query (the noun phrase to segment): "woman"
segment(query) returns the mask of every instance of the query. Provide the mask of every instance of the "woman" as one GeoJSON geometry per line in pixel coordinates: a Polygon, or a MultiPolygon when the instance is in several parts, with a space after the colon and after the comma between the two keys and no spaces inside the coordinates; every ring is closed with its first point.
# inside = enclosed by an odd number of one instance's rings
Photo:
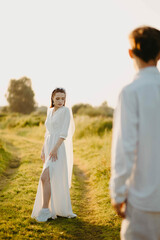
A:
{"type": "Polygon", "coordinates": [[[72,113],[70,109],[65,106],[66,97],[66,93],[64,89],[60,88],[56,88],[52,93],[51,98],[51,106],[48,111],[47,116],[45,123],[46,129],[45,139],[41,155],[41,158],[44,163],[42,173],[40,178],[36,197],[33,210],[31,217],[35,219],[40,222],[45,222],[50,218],[54,219],[58,216],[66,217],[71,218],[76,216],[72,211],[69,189],[71,183],[71,179],[73,162],[73,158],[72,137],[74,130],[74,125],[72,113]],[[67,140],[64,142],[65,138],[67,140]]]}

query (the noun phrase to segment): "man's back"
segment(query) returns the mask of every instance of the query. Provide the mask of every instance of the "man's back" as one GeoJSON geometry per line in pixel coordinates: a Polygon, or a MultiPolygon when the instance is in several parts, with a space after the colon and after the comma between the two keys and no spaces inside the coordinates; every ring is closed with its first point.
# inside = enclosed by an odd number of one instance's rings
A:
{"type": "Polygon", "coordinates": [[[159,174],[160,166],[160,73],[156,67],[148,67],[139,71],[134,80],[134,81],[123,89],[120,95],[119,104],[115,112],[114,125],[116,126],[113,132],[112,155],[112,169],[114,169],[114,163],[116,162],[115,175],[112,171],[111,187],[114,197],[119,202],[124,199],[120,197],[126,195],[128,201],[135,207],[142,210],[153,211],[160,211],[160,172],[159,174]],[[127,180],[127,184],[124,186],[125,179],[127,180]],[[114,195],[116,192],[118,196],[114,195]]]}
{"type": "MultiPolygon", "coordinates": [[[[132,174],[129,180],[128,197],[128,201],[135,207],[139,209],[150,211],[160,211],[160,172],[159,174],[160,166],[160,74],[156,67],[149,67],[143,69],[139,71],[134,82],[125,88],[124,91],[127,91],[130,99],[128,101],[134,101],[133,110],[135,115],[135,119],[134,119],[136,127],[135,128],[136,133],[134,133],[135,139],[131,138],[131,144],[136,141],[135,149],[136,153],[136,158],[133,164],[132,174]],[[134,100],[131,98],[135,98],[134,100]]],[[[129,145],[129,141],[126,148],[126,151],[130,150],[129,145]]],[[[127,131],[131,131],[128,128],[127,131]]]]}
{"type": "Polygon", "coordinates": [[[121,227],[121,239],[124,240],[134,239],[138,240],[142,239],[149,240],[153,239],[157,240],[160,239],[160,172],[159,174],[160,166],[160,73],[156,67],[160,57],[160,30],[147,26],[143,26],[133,30],[129,36],[130,45],[129,54],[135,67],[138,71],[133,82],[124,88],[121,92],[115,112],[112,145],[112,171],[110,185],[112,204],[118,215],[124,218],[121,227]]]}

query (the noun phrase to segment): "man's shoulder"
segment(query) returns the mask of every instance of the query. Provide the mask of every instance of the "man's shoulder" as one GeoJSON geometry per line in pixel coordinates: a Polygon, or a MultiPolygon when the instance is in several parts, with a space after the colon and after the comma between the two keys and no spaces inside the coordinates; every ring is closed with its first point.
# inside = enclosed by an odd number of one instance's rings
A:
{"type": "Polygon", "coordinates": [[[145,78],[138,75],[138,74],[136,75],[135,75],[131,83],[130,83],[123,87],[122,92],[123,93],[130,93],[135,92],[142,88],[146,85],[148,85],[149,82],[145,80],[148,80],[146,79],[145,78]]]}
{"type": "Polygon", "coordinates": [[[138,85],[136,81],[134,81],[130,83],[123,87],[121,93],[122,95],[126,93],[131,93],[135,91],[138,87],[138,85]]]}

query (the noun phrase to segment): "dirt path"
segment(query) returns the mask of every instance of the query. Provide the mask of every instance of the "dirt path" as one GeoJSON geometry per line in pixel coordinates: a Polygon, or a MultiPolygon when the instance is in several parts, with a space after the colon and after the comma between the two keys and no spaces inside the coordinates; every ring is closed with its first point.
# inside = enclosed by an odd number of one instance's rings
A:
{"type": "Polygon", "coordinates": [[[79,210],[78,218],[83,220],[79,227],[79,231],[77,233],[77,238],[75,239],[105,239],[105,231],[107,234],[107,227],[105,226],[97,225],[96,212],[93,206],[96,204],[92,201],[94,201],[92,198],[91,190],[89,182],[89,176],[88,178],[85,170],[81,165],[79,161],[75,161],[74,170],[74,177],[76,178],[77,186],[75,183],[72,195],[72,196],[78,192],[77,200],[78,201],[74,202],[72,200],[74,207],[76,204],[80,211],[79,210]],[[81,229],[82,227],[83,231],[81,233],[81,229]]]}

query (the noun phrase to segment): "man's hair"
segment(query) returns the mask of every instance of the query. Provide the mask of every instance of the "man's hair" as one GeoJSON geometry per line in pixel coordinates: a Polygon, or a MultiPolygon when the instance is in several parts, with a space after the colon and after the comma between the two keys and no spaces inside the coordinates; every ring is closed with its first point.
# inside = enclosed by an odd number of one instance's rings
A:
{"type": "Polygon", "coordinates": [[[156,59],[156,58],[160,52],[160,32],[159,30],[152,27],[147,26],[143,26],[138,28],[137,28],[130,33],[129,38],[131,42],[131,44],[132,50],[134,54],[145,62],[149,62],[147,61],[152,60],[156,59]]]}

